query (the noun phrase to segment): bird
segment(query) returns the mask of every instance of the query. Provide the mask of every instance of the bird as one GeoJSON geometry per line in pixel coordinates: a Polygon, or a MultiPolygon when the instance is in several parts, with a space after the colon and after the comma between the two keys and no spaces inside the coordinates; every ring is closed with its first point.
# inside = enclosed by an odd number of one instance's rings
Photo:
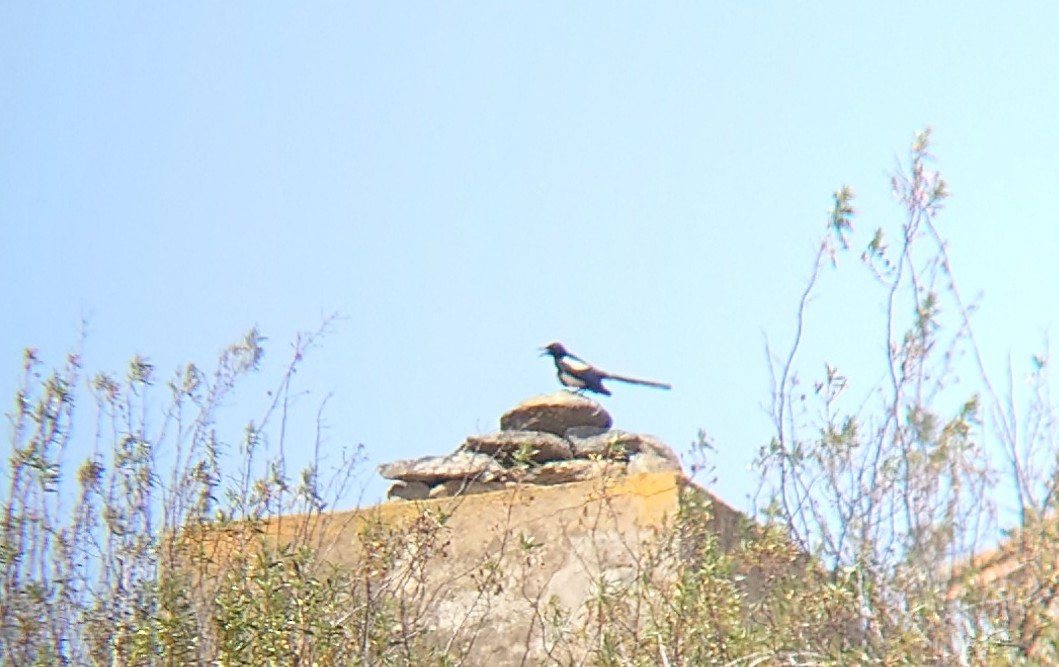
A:
{"type": "Polygon", "coordinates": [[[608,396],[612,394],[601,382],[606,379],[669,390],[671,385],[659,382],[637,379],[610,373],[597,368],[582,359],[571,353],[560,342],[552,342],[541,349],[541,356],[550,355],[556,365],[558,379],[564,386],[574,388],[579,394],[588,391],[608,396]]]}

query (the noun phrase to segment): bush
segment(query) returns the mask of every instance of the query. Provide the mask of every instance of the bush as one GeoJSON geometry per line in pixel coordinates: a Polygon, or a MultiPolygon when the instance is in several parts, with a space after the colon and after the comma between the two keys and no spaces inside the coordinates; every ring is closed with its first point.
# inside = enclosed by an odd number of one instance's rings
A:
{"type": "Polygon", "coordinates": [[[836,193],[827,228],[799,306],[794,342],[783,355],[772,354],[774,438],[760,453],[762,516],[785,527],[798,545],[830,568],[833,579],[851,594],[864,659],[889,664],[1009,664],[1027,659],[1045,665],[1057,660],[1053,616],[1049,596],[1018,596],[1031,604],[1018,608],[998,604],[1021,590],[1054,591],[1053,575],[1042,571],[1022,582],[991,576],[985,589],[978,554],[996,541],[996,499],[1013,494],[1021,507],[1016,518],[1054,554],[1056,542],[1026,518],[1053,514],[1055,460],[1041,462],[1042,441],[1054,450],[1054,432],[1040,427],[1054,422],[1054,410],[1047,399],[1044,357],[1036,357],[1033,381],[1036,391],[1027,411],[1032,443],[1020,441],[1015,395],[1000,399],[990,380],[971,326],[975,307],[963,299],[937,218],[949,194],[944,180],[934,167],[929,131],[917,134],[906,164],[891,178],[892,190],[905,215],[896,233],[876,229],[853,268],[866,270],[878,290],[878,299],[857,295],[879,306],[878,340],[883,351],[881,382],[846,375],[834,362],[817,362],[823,371],[805,371],[800,359],[809,326],[808,311],[825,270],[850,251],[854,216],[852,189],[844,187],[836,193]],[[1020,617],[1028,613],[1037,620],[1030,624],[1020,617]]]}

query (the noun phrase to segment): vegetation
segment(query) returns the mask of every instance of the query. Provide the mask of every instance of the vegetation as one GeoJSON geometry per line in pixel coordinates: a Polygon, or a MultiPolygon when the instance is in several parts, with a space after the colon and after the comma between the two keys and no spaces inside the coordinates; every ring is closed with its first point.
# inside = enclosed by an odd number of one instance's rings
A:
{"type": "MultiPolygon", "coordinates": [[[[225,401],[262,360],[264,340],[255,329],[222,353],[213,371],[189,365],[161,387],[149,361],[133,357],[123,378],[100,375],[85,380],[78,354],[50,373],[33,349],[23,356],[23,380],[10,415],[7,487],[0,499],[0,661],[12,665],[474,665],[474,643],[497,619],[491,602],[506,588],[520,590],[536,621],[522,633],[527,664],[628,665],[1042,665],[1059,663],[1059,641],[1054,614],[1059,585],[1059,525],[1054,520],[1059,471],[1047,356],[1034,357],[1028,401],[1020,409],[1013,382],[1001,396],[987,374],[971,327],[974,306],[962,298],[937,220],[948,193],[930,152],[930,133],[920,133],[891,184],[904,215],[894,230],[877,229],[857,255],[853,190],[839,189],[797,311],[795,339],[782,351],[771,349],[773,437],[754,462],[761,480],[753,516],[736,548],[719,539],[710,497],[692,486],[684,490],[680,512],[648,539],[625,544],[629,567],[622,578],[586,571],[596,593],[581,609],[568,609],[529,590],[541,547],[509,521],[481,561],[467,564],[467,580],[477,596],[475,607],[450,633],[439,635],[430,618],[444,585],[430,569],[452,547],[447,514],[423,510],[401,525],[364,517],[342,563],[318,557],[337,545],[327,509],[347,488],[360,459],[354,450],[323,480],[318,459],[305,470],[290,474],[283,454],[293,375],[326,327],[301,339],[264,412],[235,439],[226,440],[225,401]],[[833,333],[814,329],[810,305],[818,309],[829,272],[865,272],[877,291],[878,335],[879,364],[851,373],[807,353],[807,341],[833,333]],[[94,452],[83,462],[69,460],[74,424],[93,435],[94,452]],[[995,498],[1014,497],[1017,512],[998,515],[995,498]]],[[[701,433],[693,453],[708,459],[710,444],[701,433]]],[[[607,479],[597,494],[606,507],[607,479]]]]}
{"type": "Polygon", "coordinates": [[[1054,407],[1048,399],[1047,357],[1035,356],[1029,403],[1020,415],[1012,384],[1004,398],[994,389],[977,346],[971,321],[974,307],[963,300],[936,218],[949,194],[944,180],[934,166],[929,131],[917,134],[904,168],[892,177],[892,191],[906,215],[895,235],[877,229],[858,258],[878,289],[881,312],[877,349],[883,349],[882,381],[859,384],[825,360],[805,380],[798,362],[808,325],[809,304],[826,267],[851,251],[854,193],[848,187],[836,192],[828,226],[800,303],[794,344],[782,355],[772,355],[774,437],[758,456],[764,517],[787,528],[788,536],[830,570],[832,580],[850,600],[863,659],[886,664],[1054,664],[1058,659],[1053,613],[1055,553],[1053,507],[1056,476],[1054,407]],[[1019,511],[1001,519],[1017,528],[1015,541],[984,557],[997,541],[997,498],[1016,497],[1019,511]]]}

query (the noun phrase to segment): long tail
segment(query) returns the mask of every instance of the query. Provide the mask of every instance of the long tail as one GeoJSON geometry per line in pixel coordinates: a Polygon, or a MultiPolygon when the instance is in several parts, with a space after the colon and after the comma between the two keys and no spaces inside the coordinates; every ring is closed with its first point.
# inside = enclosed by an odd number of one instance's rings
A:
{"type": "Polygon", "coordinates": [[[668,390],[672,388],[670,384],[659,382],[639,379],[607,373],[605,376],[606,378],[631,384],[647,386],[668,390]]]}

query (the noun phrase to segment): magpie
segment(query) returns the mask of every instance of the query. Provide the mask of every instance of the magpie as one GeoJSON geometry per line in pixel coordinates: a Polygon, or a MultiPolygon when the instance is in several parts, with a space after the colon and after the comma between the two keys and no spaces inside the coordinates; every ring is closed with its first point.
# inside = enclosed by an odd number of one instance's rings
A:
{"type": "Polygon", "coordinates": [[[602,383],[603,379],[608,379],[633,384],[649,386],[669,390],[671,385],[664,383],[631,378],[609,373],[595,367],[568,351],[561,343],[553,342],[541,349],[541,356],[549,355],[553,358],[557,371],[558,380],[565,386],[573,388],[580,393],[587,391],[610,396],[612,394],[602,383]]]}

